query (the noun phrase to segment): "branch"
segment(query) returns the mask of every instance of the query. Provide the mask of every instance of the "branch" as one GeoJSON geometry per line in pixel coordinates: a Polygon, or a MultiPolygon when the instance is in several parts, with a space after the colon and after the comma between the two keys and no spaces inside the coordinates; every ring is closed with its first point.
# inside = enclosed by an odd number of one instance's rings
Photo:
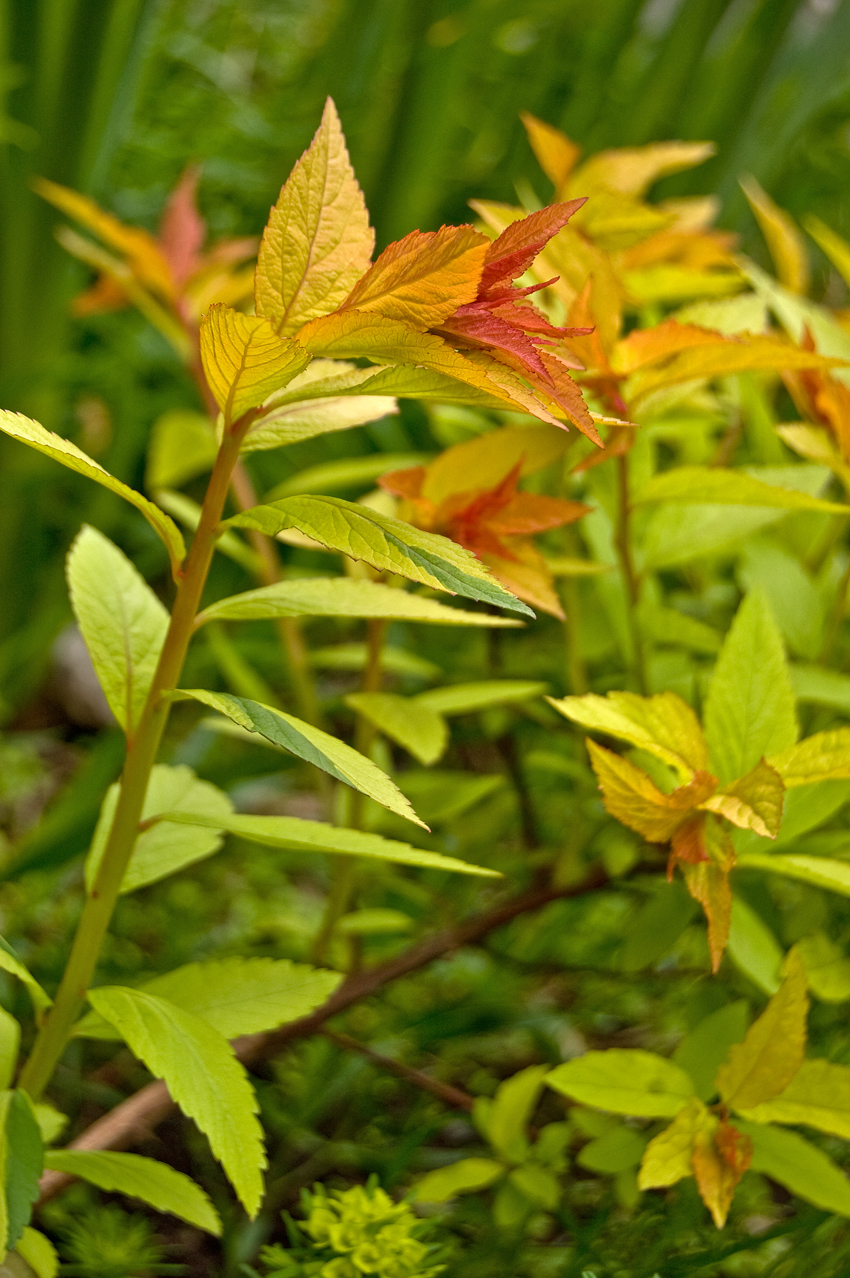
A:
{"type": "Polygon", "coordinates": [[[346,1034],[325,1028],[321,1033],[342,1048],[359,1053],[376,1066],[391,1073],[433,1095],[451,1107],[464,1109],[471,1112],[475,1099],[467,1093],[451,1085],[433,1079],[423,1072],[377,1052],[368,1046],[346,1034]]]}
{"type": "MultiPolygon", "coordinates": [[[[543,885],[505,900],[488,910],[420,941],[390,960],[352,975],[340,985],[326,1001],[310,1015],[288,1023],[273,1031],[243,1036],[233,1041],[234,1053],[243,1064],[250,1065],[278,1054],[290,1043],[321,1031],[326,1021],[373,994],[386,985],[421,968],[450,952],[478,941],[520,915],[541,908],[552,901],[578,896],[603,887],[609,880],[603,869],[597,867],[581,883],[562,887],[543,885]]],[[[76,1150],[121,1150],[145,1140],[153,1128],[177,1108],[163,1081],[156,1081],[146,1086],[89,1127],[67,1147],[76,1150]]],[[[64,1173],[49,1171],[42,1176],[40,1206],[64,1189],[74,1178],[64,1173]]]]}

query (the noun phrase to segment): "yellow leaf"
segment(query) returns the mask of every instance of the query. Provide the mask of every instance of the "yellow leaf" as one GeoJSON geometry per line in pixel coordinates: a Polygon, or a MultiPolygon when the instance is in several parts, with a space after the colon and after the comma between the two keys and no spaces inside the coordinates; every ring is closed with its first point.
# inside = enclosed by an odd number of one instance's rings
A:
{"type": "Polygon", "coordinates": [[[562,457],[574,439],[561,428],[542,425],[525,427],[501,427],[447,448],[428,466],[421,492],[422,497],[436,504],[457,492],[494,487],[519,463],[521,477],[540,469],[562,457]]]}
{"type": "MultiPolygon", "coordinates": [[[[702,905],[708,923],[708,940],[713,972],[718,970],[729,935],[732,900],[727,867],[710,858],[692,865],[682,860],[681,869],[689,894],[702,905]]],[[[712,827],[705,827],[704,834],[712,827]]]]}
{"type": "Polygon", "coordinates": [[[850,244],[815,215],[806,215],[803,220],[804,227],[837,269],[850,287],[850,244]]]}
{"type": "Polygon", "coordinates": [[[793,292],[802,295],[807,295],[810,279],[808,254],[803,237],[791,216],[776,204],[752,176],[740,180],[741,187],[763,234],[775,266],[779,283],[793,292]]]}
{"type": "Polygon", "coordinates": [[[726,786],[719,792],[709,797],[702,806],[706,809],[721,815],[740,828],[749,829],[763,837],[776,838],[780,827],[785,787],[778,772],[762,758],[747,775],[726,786]]]}
{"type": "Polygon", "coordinates": [[[682,323],[673,318],[669,318],[650,328],[635,329],[624,339],[618,343],[612,359],[612,367],[619,373],[626,374],[668,358],[682,350],[698,347],[721,344],[728,340],[723,334],[691,323],[682,323]]]}
{"type": "Polygon", "coordinates": [[[249,408],[258,407],[274,392],[287,384],[310,363],[310,355],[294,340],[279,337],[268,320],[243,314],[218,303],[211,307],[201,323],[200,336],[201,357],[205,374],[211,390],[228,423],[238,420],[249,408]]]}
{"type": "Polygon", "coordinates": [[[673,174],[702,163],[715,153],[716,147],[712,142],[690,142],[670,141],[650,144],[642,147],[614,149],[600,152],[589,158],[573,175],[570,185],[570,194],[592,194],[600,190],[617,192],[628,195],[642,196],[652,183],[664,176],[673,174]]]}
{"type": "Polygon", "coordinates": [[[692,1097],[667,1128],[649,1142],[643,1156],[638,1177],[638,1185],[641,1190],[668,1187],[694,1174],[691,1158],[695,1140],[698,1134],[704,1132],[710,1136],[716,1128],[719,1121],[698,1098],[692,1097]]]}
{"type": "Polygon", "coordinates": [[[808,1004],[806,975],[799,955],[793,948],[787,956],[785,980],[759,1018],[751,1026],[742,1042],[731,1047],[727,1060],[719,1069],[716,1080],[718,1090],[724,1102],[738,1110],[748,1110],[778,1096],[790,1082],[802,1064],[805,1045],[808,1004]]]}
{"type": "Polygon", "coordinates": [[[272,211],[260,245],[255,285],[256,313],[268,319],[279,334],[293,334],[306,322],[339,306],[369,265],[375,241],[364,199],[351,166],[337,112],[331,99],[327,100],[321,123],[309,148],[296,163],[272,211]]]}
{"type": "Polygon", "coordinates": [[[850,778],[850,728],[840,728],[818,733],[769,758],[768,762],[781,777],[786,788],[813,783],[824,780],[850,778]]]}
{"type": "Polygon", "coordinates": [[[561,199],[560,193],[581,153],[581,148],[560,130],[527,112],[522,112],[521,117],[529,142],[542,169],[555,187],[555,200],[561,199]]]}
{"type": "Polygon", "coordinates": [[[745,1118],[761,1123],[776,1122],[794,1125],[804,1125],[850,1140],[850,1068],[824,1060],[804,1060],[786,1088],[776,1097],[746,1110],[745,1118]]]}
{"type": "Polygon", "coordinates": [[[574,218],[574,224],[599,247],[609,253],[630,248],[671,225],[675,218],[640,200],[617,193],[601,191],[591,197],[574,218]]]}
{"type": "Polygon", "coordinates": [[[549,698],[550,704],[567,718],[585,727],[619,738],[651,753],[673,768],[686,780],[690,780],[694,771],[706,771],[708,766],[707,749],[699,723],[692,709],[675,693],[667,692],[647,697],[624,691],[615,691],[604,697],[591,693],[556,700],[549,698]]]}
{"type": "Polygon", "coordinates": [[[445,226],[436,232],[413,231],[401,240],[389,245],[354,287],[340,308],[372,312],[405,322],[422,331],[438,325],[462,305],[473,301],[476,297],[486,254],[490,244],[489,239],[469,226],[445,226]]]}
{"type": "Polygon", "coordinates": [[[605,806],[612,815],[651,842],[663,843],[669,840],[688,815],[716,787],[716,779],[705,772],[697,772],[689,783],[667,794],[662,793],[646,774],[629,761],[598,745],[588,738],[586,742],[592,765],[598,779],[605,806]]]}
{"type": "Polygon", "coordinates": [[[719,1122],[713,1133],[697,1132],[692,1158],[692,1163],[700,1196],[710,1211],[718,1230],[724,1226],[736,1187],[752,1159],[752,1139],[738,1130],[724,1119],[719,1122]]]}

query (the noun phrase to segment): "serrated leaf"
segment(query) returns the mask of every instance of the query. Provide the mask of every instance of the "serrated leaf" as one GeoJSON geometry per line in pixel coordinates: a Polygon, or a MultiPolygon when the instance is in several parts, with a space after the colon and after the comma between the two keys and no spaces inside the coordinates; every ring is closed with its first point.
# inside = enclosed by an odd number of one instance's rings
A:
{"type": "Polygon", "coordinates": [[[519,680],[494,680],[461,684],[447,685],[418,694],[414,699],[417,704],[437,713],[449,716],[473,713],[493,707],[532,699],[541,695],[548,685],[537,681],[519,680]]]}
{"type": "Polygon", "coordinates": [[[36,1278],[55,1278],[59,1270],[59,1257],[53,1245],[45,1235],[27,1225],[23,1231],[16,1248],[17,1254],[23,1258],[36,1275],[36,1278]]]}
{"type": "Polygon", "coordinates": [[[850,863],[825,857],[789,854],[776,854],[748,852],[739,857],[739,867],[760,869],[844,895],[850,897],[850,863]]]}
{"type": "Polygon", "coordinates": [[[557,1067],[546,1076],[547,1085],[581,1103],[612,1112],[641,1117],[673,1117],[693,1095],[693,1084],[687,1073],[674,1063],[652,1053],[636,1049],[609,1049],[604,1051],[589,1051],[582,1056],[557,1067]]]}
{"type": "Polygon", "coordinates": [[[200,689],[176,691],[175,699],[194,699],[220,712],[244,729],[258,734],[365,794],[390,810],[419,825],[423,825],[405,798],[390,778],[368,758],[331,735],[297,718],[252,700],[200,689]]]}
{"type": "Polygon", "coordinates": [[[192,1118],[208,1138],[213,1154],[221,1164],[249,1216],[256,1217],[263,1191],[261,1170],[266,1166],[261,1127],[256,1117],[258,1106],[251,1084],[226,1039],[203,1020],[158,997],[123,987],[113,986],[89,990],[88,999],[97,1012],[115,1026],[131,1050],[155,1076],[164,1080],[172,1097],[186,1115],[192,1118]]]}
{"type": "Polygon", "coordinates": [[[249,316],[216,302],[200,322],[200,353],[206,379],[227,423],[236,422],[248,409],[260,406],[276,391],[285,386],[309,365],[310,357],[294,340],[280,337],[268,320],[257,316],[249,316]]]}
{"type": "MultiPolygon", "coordinates": [[[[720,864],[710,857],[693,864],[683,862],[680,867],[690,895],[702,905],[708,925],[708,942],[713,971],[717,973],[728,939],[731,922],[732,895],[729,880],[728,865],[720,864]]],[[[708,825],[705,830],[707,840],[718,836],[708,825]]]]}
{"type": "Polygon", "coordinates": [[[751,1026],[742,1042],[731,1046],[727,1060],[719,1069],[715,1081],[723,1102],[736,1109],[746,1110],[778,1096],[792,1079],[802,1064],[806,1040],[808,1007],[807,984],[804,969],[798,954],[792,949],[787,956],[785,979],[763,1013],[751,1026]]]}
{"type": "Polygon", "coordinates": [[[742,999],[723,1007],[703,1018],[695,1028],[681,1041],[672,1058],[675,1063],[687,1071],[693,1080],[697,1095],[701,1101],[709,1101],[716,1091],[714,1079],[718,1069],[725,1059],[730,1047],[744,1038],[749,1022],[749,1005],[742,999]]]}
{"type": "Polygon", "coordinates": [[[500,585],[485,566],[468,551],[449,539],[417,529],[401,521],[381,515],[367,507],[329,496],[296,496],[256,507],[226,521],[223,527],[235,526],[253,528],[272,536],[286,529],[295,528],[327,548],[361,560],[380,571],[390,571],[431,587],[507,608],[534,617],[532,611],[500,585]]]}
{"type": "Polygon", "coordinates": [[[702,807],[722,816],[740,829],[748,829],[763,837],[776,838],[779,831],[783,812],[784,786],[778,771],[761,758],[758,763],[745,775],[704,801],[702,807]]]}
{"type": "Polygon", "coordinates": [[[414,1185],[413,1191],[416,1201],[442,1203],[462,1193],[474,1192],[488,1187],[505,1174],[507,1169],[503,1164],[492,1159],[478,1158],[468,1158],[429,1173],[414,1185]]]}
{"type": "Polygon", "coordinates": [[[72,606],[100,683],[112,712],[130,738],[141,719],[169,623],[169,613],[129,560],[113,543],[94,528],[84,525],[71,547],[67,560],[67,576],[72,606]]]}
{"type": "Polygon", "coordinates": [[[272,211],[260,245],[255,283],[256,313],[270,320],[278,334],[295,333],[306,321],[330,311],[340,304],[369,265],[375,240],[363,197],[351,166],[336,109],[329,97],[319,127],[310,146],[296,163],[272,211]]]}
{"type": "Polygon", "coordinates": [[[355,397],[340,397],[289,403],[269,407],[248,430],[241,448],[243,453],[280,447],[332,432],[349,429],[398,412],[396,399],[390,396],[359,394],[355,397]]]}
{"type": "Polygon", "coordinates": [[[641,697],[633,693],[619,691],[609,693],[604,697],[591,693],[559,699],[547,698],[552,706],[567,718],[583,726],[629,742],[661,759],[686,779],[690,779],[694,771],[707,770],[708,764],[707,752],[700,725],[691,707],[673,692],[666,692],[649,697],[641,697]]]}
{"type": "MultiPolygon", "coordinates": [[[[214,853],[221,845],[221,825],[206,831],[183,831],[163,822],[156,822],[138,835],[121,887],[121,893],[127,893],[158,880],[214,853]]],[[[153,767],[142,813],[142,820],[147,822],[167,811],[194,810],[202,809],[208,816],[217,820],[232,814],[233,806],[227,795],[210,783],[199,779],[191,769],[184,765],[173,766],[158,764],[153,767]]],[[[115,783],[107,791],[85,865],[85,880],[88,891],[92,888],[108,839],[120,789],[119,783],[115,783]]]]}
{"type": "Polygon", "coordinates": [[[786,787],[794,787],[830,779],[850,779],[850,728],[839,728],[816,734],[770,757],[768,761],[781,777],[786,787]]]}
{"type": "Polygon", "coordinates": [[[691,466],[680,466],[653,476],[636,494],[633,500],[635,505],[661,503],[726,505],[776,508],[794,511],[815,511],[827,514],[850,515],[850,507],[839,503],[829,502],[792,488],[765,482],[740,470],[691,466]]]}
{"type": "Polygon", "coordinates": [[[325,577],[288,580],[223,599],[211,605],[198,615],[196,625],[211,620],[253,620],[292,616],[336,616],[385,618],[439,624],[463,624],[501,628],[522,626],[520,621],[484,613],[457,609],[428,598],[380,583],[343,577],[325,577]]]}
{"type": "Polygon", "coordinates": [[[386,736],[407,750],[421,763],[427,766],[436,762],[441,758],[448,744],[449,734],[445,719],[433,710],[418,703],[418,698],[408,698],[394,694],[378,692],[363,692],[346,695],[344,701],[386,736]]]}
{"type": "Polygon", "coordinates": [[[11,437],[25,443],[76,472],[82,474],[127,500],[141,512],[165,544],[171,560],[172,572],[175,576],[185,555],[185,545],[179,529],[161,509],[142,495],[111,475],[70,441],[47,430],[37,422],[20,414],[0,410],[0,430],[11,437]]]}
{"type": "Polygon", "coordinates": [[[490,1104],[486,1122],[488,1136],[494,1148],[500,1155],[513,1162],[519,1162],[525,1158],[528,1146],[526,1129],[531,1118],[549,1071],[547,1066],[529,1066],[500,1084],[490,1104]]]}
{"type": "Polygon", "coordinates": [[[83,1179],[107,1192],[115,1192],[138,1199],[158,1211],[169,1213],[190,1224],[220,1237],[222,1226],[218,1214],[203,1189],[183,1173],[164,1163],[132,1153],[91,1151],[64,1149],[48,1151],[45,1157],[45,1165],[48,1169],[83,1179]]]}
{"type": "Polygon", "coordinates": [[[766,600],[760,592],[750,592],[743,601],[728,633],[714,670],[705,709],[705,730],[712,767],[723,784],[728,784],[749,772],[763,756],[770,756],[791,746],[797,737],[793,694],[780,636],[766,600]]]}
{"type": "MultiPolygon", "coordinates": [[[[488,869],[374,834],[330,826],[320,822],[291,817],[236,815],[228,817],[220,826],[218,817],[213,818],[201,813],[182,813],[166,813],[168,820],[176,823],[223,828],[238,837],[269,846],[307,852],[317,852],[368,857],[406,865],[452,871],[487,877],[500,877],[499,872],[488,869]]],[[[490,783],[487,792],[492,788],[492,778],[485,778],[490,783]]]]}
{"type": "Polygon", "coordinates": [[[748,335],[716,345],[706,345],[677,352],[666,364],[637,372],[627,384],[625,396],[633,411],[636,404],[657,390],[697,379],[705,379],[753,370],[829,369],[841,367],[844,361],[803,349],[771,336],[748,335]]]}
{"type": "Polygon", "coordinates": [[[340,308],[344,310],[353,308],[406,322],[422,330],[437,326],[459,307],[475,300],[490,241],[488,237],[467,226],[444,226],[435,232],[414,231],[388,246],[356,284],[340,308]]]}
{"type": "Polygon", "coordinates": [[[804,1061],[785,1089],[774,1098],[746,1110],[744,1117],[760,1123],[776,1122],[794,1125],[804,1125],[850,1140],[850,1068],[821,1059],[804,1061]]]}
{"type": "Polygon", "coordinates": [[[0,969],[5,970],[22,982],[27,989],[36,1012],[40,1012],[51,1005],[52,1001],[43,989],[20,960],[6,941],[0,936],[0,969]]]}
{"type": "Polygon", "coordinates": [[[588,737],[586,743],[592,767],[597,776],[606,809],[619,820],[651,842],[666,843],[686,818],[716,787],[716,779],[703,771],[695,773],[691,781],[666,794],[659,790],[645,773],[628,760],[598,745],[588,737]]]}
{"type": "Polygon", "coordinates": [[[737,1126],[752,1139],[753,1150],[751,1169],[771,1178],[799,1197],[821,1209],[850,1217],[850,1182],[840,1168],[821,1150],[797,1134],[772,1126],[741,1122],[737,1126]]]}
{"type": "Polygon", "coordinates": [[[641,1190],[668,1187],[695,1174],[691,1161],[696,1135],[703,1131],[711,1133],[717,1125],[717,1120],[697,1097],[692,1097],[676,1116],[671,1124],[649,1142],[643,1156],[638,1177],[638,1185],[641,1190]]]}
{"type": "Polygon", "coordinates": [[[3,1093],[4,1101],[0,1114],[3,1130],[0,1136],[5,1152],[5,1164],[0,1184],[5,1184],[4,1203],[6,1217],[5,1246],[11,1249],[16,1245],[31,1218],[33,1206],[39,1195],[39,1181],[43,1168],[43,1146],[32,1103],[26,1093],[17,1090],[3,1093]]]}

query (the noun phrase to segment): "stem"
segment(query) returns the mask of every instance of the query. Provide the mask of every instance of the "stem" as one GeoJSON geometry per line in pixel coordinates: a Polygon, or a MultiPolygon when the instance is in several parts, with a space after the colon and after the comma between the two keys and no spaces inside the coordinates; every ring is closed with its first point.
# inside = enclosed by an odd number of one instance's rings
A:
{"type": "Polygon", "coordinates": [[[621,455],[616,458],[618,482],[618,519],[614,538],[628,601],[627,616],[634,652],[635,674],[640,691],[645,697],[649,692],[642,638],[637,620],[636,611],[640,593],[640,582],[634,563],[631,544],[631,508],[629,488],[628,455],[621,455]]]}
{"type": "Polygon", "coordinates": [[[566,670],[568,689],[571,694],[580,695],[588,691],[589,687],[586,665],[582,654],[580,641],[581,627],[581,605],[578,584],[575,578],[568,577],[561,584],[561,595],[565,613],[564,628],[566,655],[566,670]]]}
{"type": "Polygon", "coordinates": [[[170,710],[169,692],[176,686],[181,672],[216,543],[217,532],[243,433],[239,429],[225,435],[212,473],[199,524],[184,567],[163,648],[144,710],[134,736],[128,736],[126,757],[115,815],[100,866],[80,917],[68,961],[56,997],[21,1074],[19,1085],[35,1100],[42,1094],[64,1049],[72,1028],[85,999],[137,837],[150,775],[170,710]]]}
{"type": "Polygon", "coordinates": [[[835,601],[828,625],[827,631],[819,657],[820,663],[825,663],[829,658],[838,635],[845,612],[848,592],[850,588],[850,557],[843,573],[838,587],[835,601]]]}

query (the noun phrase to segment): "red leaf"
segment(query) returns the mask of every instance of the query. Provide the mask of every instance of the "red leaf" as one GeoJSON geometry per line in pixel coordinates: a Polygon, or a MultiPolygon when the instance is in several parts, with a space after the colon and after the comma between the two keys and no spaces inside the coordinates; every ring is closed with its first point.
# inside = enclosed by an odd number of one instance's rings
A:
{"type": "Polygon", "coordinates": [[[189,165],[184,172],[166,204],[160,224],[159,239],[161,250],[169,265],[175,283],[179,289],[197,269],[199,256],[206,237],[206,225],[197,208],[196,195],[200,171],[196,165],[189,165]]]}
{"type": "Polygon", "coordinates": [[[585,198],[551,205],[509,225],[493,242],[488,251],[481,280],[479,296],[485,296],[488,290],[517,278],[523,274],[552,237],[565,226],[573,214],[585,203],[585,198]]]}
{"type": "Polygon", "coordinates": [[[415,499],[419,497],[426,474],[426,467],[421,465],[410,468],[386,472],[378,478],[378,485],[391,494],[409,499],[415,499]]]}
{"type": "Polygon", "coordinates": [[[562,526],[590,513],[592,508],[578,501],[569,501],[531,493],[521,492],[515,494],[508,504],[488,521],[489,527],[499,536],[526,535],[562,526]]]}
{"type": "Polygon", "coordinates": [[[522,367],[523,375],[526,370],[534,373],[546,383],[550,380],[546,368],[534,343],[517,324],[511,323],[486,309],[476,309],[474,304],[461,307],[441,325],[442,331],[461,337],[473,345],[488,349],[495,349],[503,351],[514,357],[522,367]]]}
{"type": "Polygon", "coordinates": [[[590,439],[601,448],[603,443],[578,386],[570,376],[564,363],[555,355],[547,351],[541,351],[540,356],[551,381],[551,385],[543,384],[538,388],[564,410],[572,422],[590,439]]]}

